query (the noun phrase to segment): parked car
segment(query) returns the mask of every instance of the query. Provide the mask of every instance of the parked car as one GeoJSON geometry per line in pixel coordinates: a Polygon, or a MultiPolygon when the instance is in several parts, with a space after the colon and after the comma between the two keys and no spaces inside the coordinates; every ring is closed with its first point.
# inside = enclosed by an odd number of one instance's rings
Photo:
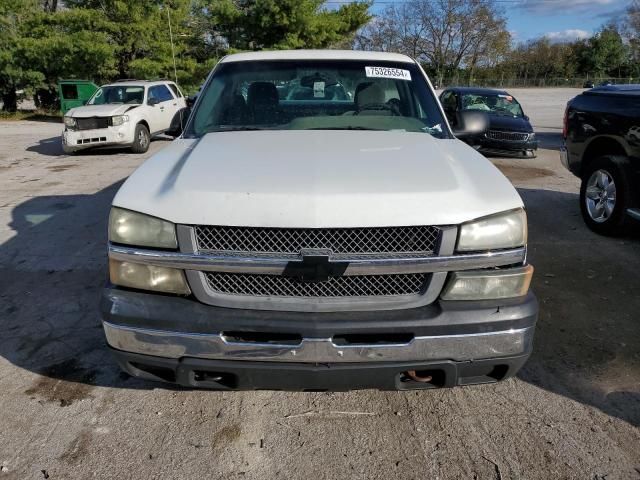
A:
{"type": "Polygon", "coordinates": [[[567,105],[563,128],[564,145],[560,152],[563,165],[582,180],[580,195],[580,204],[582,215],[588,227],[597,233],[612,235],[626,232],[635,220],[640,220],[640,85],[601,86],[585,92],[571,100],[567,105]]]}
{"type": "Polygon", "coordinates": [[[134,153],[143,153],[148,150],[151,137],[168,131],[175,116],[187,106],[182,93],[175,83],[168,81],[125,80],[98,88],[85,105],[70,109],[64,116],[64,130],[62,136],[63,151],[71,153],[84,149],[98,147],[130,147],[134,153]]]}
{"type": "Polygon", "coordinates": [[[595,86],[593,81],[588,80],[584,82],[583,87],[589,89],[594,88],[594,86],[595,86]]]}
{"type": "Polygon", "coordinates": [[[538,145],[535,134],[531,125],[521,106],[514,97],[505,91],[483,88],[461,87],[452,87],[442,92],[440,99],[449,122],[456,128],[460,114],[466,111],[483,111],[489,115],[490,123],[488,131],[474,136],[469,136],[465,140],[485,154],[492,155],[515,157],[535,157],[538,145]]]}
{"type": "Polygon", "coordinates": [[[131,375],[189,386],[226,389],[346,390],[359,388],[418,389],[494,382],[511,377],[530,355],[537,312],[537,301],[528,288],[534,269],[526,262],[527,220],[522,201],[512,184],[486,159],[455,137],[481,133],[487,126],[487,115],[473,110],[460,113],[457,130],[452,131],[419,63],[403,55],[371,52],[300,50],[242,53],[226,56],[214,69],[197,100],[182,136],[140,166],[124,183],[114,198],[109,221],[109,285],[104,289],[101,308],[106,339],[122,368],[131,375]],[[302,79],[309,75],[319,100],[280,100],[276,84],[283,79],[302,79]],[[320,98],[327,75],[336,75],[354,101],[320,98]]]}

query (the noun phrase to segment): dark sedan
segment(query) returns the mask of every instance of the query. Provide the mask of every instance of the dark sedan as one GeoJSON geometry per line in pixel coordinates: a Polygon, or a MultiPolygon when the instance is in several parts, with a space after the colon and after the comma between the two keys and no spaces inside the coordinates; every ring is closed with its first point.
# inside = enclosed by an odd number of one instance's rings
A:
{"type": "Polygon", "coordinates": [[[440,95],[440,100],[451,125],[455,129],[460,112],[467,110],[485,111],[488,115],[490,122],[489,130],[483,134],[465,138],[465,140],[484,154],[514,157],[535,157],[538,144],[532,127],[521,106],[514,97],[505,91],[492,89],[456,87],[447,89],[440,95]]]}

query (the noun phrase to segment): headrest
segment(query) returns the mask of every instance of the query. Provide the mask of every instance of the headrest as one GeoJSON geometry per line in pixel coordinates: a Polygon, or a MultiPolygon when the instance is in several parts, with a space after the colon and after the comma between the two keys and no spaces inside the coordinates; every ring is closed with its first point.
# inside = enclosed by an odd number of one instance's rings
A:
{"type": "Polygon", "coordinates": [[[378,84],[370,82],[362,82],[356,87],[355,96],[355,102],[358,109],[369,104],[383,104],[385,101],[385,95],[383,90],[378,84]]]}
{"type": "Polygon", "coordinates": [[[264,107],[277,106],[279,102],[278,92],[274,84],[270,82],[254,82],[249,85],[247,96],[247,105],[251,108],[258,106],[264,107]]]}

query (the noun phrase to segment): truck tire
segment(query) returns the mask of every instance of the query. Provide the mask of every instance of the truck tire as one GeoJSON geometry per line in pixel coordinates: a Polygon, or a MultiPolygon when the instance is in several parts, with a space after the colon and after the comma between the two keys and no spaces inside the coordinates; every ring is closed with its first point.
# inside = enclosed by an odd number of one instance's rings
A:
{"type": "Polygon", "coordinates": [[[134,138],[134,142],[132,145],[131,149],[133,153],[144,153],[148,150],[150,143],[150,135],[148,130],[146,126],[142,124],[137,124],[135,129],[134,138]]]}
{"type": "Polygon", "coordinates": [[[632,197],[630,178],[630,168],[628,158],[621,156],[607,155],[598,158],[587,165],[583,171],[580,193],[580,205],[583,218],[588,227],[593,231],[599,234],[612,236],[624,233],[630,224],[630,220],[626,213],[627,209],[631,207],[632,197]]]}

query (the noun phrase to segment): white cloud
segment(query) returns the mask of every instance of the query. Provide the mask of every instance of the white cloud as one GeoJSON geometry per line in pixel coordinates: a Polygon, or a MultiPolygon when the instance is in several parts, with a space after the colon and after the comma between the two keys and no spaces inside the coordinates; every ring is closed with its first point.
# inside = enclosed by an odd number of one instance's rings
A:
{"type": "Polygon", "coordinates": [[[530,13],[539,14],[556,14],[560,11],[565,12],[583,12],[590,11],[596,8],[617,3],[617,0],[523,0],[519,6],[530,13]]]}
{"type": "Polygon", "coordinates": [[[551,32],[546,32],[543,36],[556,43],[568,42],[572,41],[585,39],[591,37],[591,32],[579,29],[568,29],[563,31],[551,32]]]}

